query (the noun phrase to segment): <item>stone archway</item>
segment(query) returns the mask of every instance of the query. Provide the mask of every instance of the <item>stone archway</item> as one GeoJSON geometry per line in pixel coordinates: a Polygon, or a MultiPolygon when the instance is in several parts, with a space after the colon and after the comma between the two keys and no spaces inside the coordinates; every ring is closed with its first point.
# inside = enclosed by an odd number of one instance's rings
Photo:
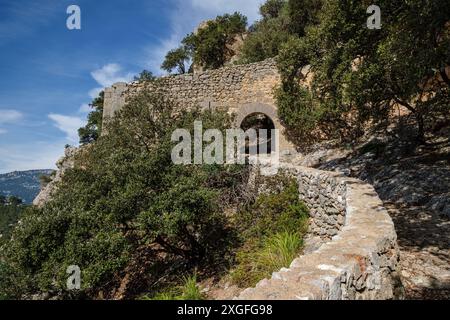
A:
{"type": "MultiPolygon", "coordinates": [[[[275,142],[272,138],[275,127],[274,123],[270,117],[263,113],[252,113],[245,118],[241,123],[240,128],[246,132],[251,129],[255,130],[257,139],[256,143],[252,146],[256,148],[258,154],[271,154],[272,150],[276,150],[275,142]],[[261,134],[261,130],[266,130],[266,134],[261,134]]],[[[249,154],[250,144],[246,145],[246,154],[249,154]]],[[[249,143],[251,142],[247,141],[249,143]]]]}
{"type": "Polygon", "coordinates": [[[293,145],[288,141],[284,135],[284,128],[281,123],[278,116],[277,107],[267,104],[259,103],[251,103],[240,106],[236,113],[235,122],[235,127],[240,128],[247,117],[256,114],[262,114],[269,118],[273,124],[274,128],[279,130],[279,148],[280,154],[284,155],[289,154],[295,153],[295,149],[293,145]]]}

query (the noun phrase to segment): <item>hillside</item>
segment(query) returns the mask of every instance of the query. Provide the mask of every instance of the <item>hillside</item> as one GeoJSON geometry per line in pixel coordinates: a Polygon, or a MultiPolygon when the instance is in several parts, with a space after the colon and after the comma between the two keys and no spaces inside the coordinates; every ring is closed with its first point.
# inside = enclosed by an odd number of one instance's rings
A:
{"type": "Polygon", "coordinates": [[[20,197],[26,204],[31,203],[40,191],[40,184],[39,177],[42,175],[49,175],[54,171],[49,169],[45,169],[43,170],[17,171],[9,173],[4,174],[0,174],[0,194],[7,196],[11,195],[20,197]]]}

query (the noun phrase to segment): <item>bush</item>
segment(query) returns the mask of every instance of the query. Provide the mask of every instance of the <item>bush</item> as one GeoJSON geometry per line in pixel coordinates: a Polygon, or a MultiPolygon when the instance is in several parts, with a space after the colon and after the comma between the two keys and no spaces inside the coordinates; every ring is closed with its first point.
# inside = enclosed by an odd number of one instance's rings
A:
{"type": "Polygon", "coordinates": [[[151,94],[145,90],[127,104],[108,125],[108,135],[102,137],[79,152],[75,160],[75,168],[67,170],[52,200],[42,208],[32,208],[23,217],[21,225],[17,227],[6,251],[2,253],[5,262],[11,269],[18,270],[29,285],[22,293],[53,291],[64,293],[67,279],[66,268],[70,265],[78,265],[82,272],[82,293],[94,298],[104,287],[106,292],[112,292],[125,268],[130,264],[137,249],[144,246],[156,256],[175,257],[184,261],[186,265],[194,266],[202,262],[205,256],[214,256],[214,252],[219,252],[218,244],[227,232],[222,208],[227,205],[223,196],[238,188],[245,176],[240,174],[244,166],[176,166],[171,161],[172,142],[170,137],[175,129],[184,128],[193,131],[194,120],[202,119],[205,130],[211,128],[227,128],[231,120],[225,112],[178,111],[177,105],[163,96],[151,94]]]}
{"type": "Polygon", "coordinates": [[[389,127],[394,112],[401,107],[416,122],[417,132],[416,142],[422,144],[426,142],[427,134],[437,119],[447,119],[449,115],[448,101],[450,97],[449,62],[449,39],[448,22],[449,8],[441,1],[418,0],[393,2],[382,0],[376,4],[382,8],[383,27],[380,31],[367,29],[367,8],[371,3],[367,1],[341,1],[337,0],[323,1],[323,7],[319,1],[291,0],[289,5],[293,21],[297,23],[294,34],[301,39],[304,45],[288,44],[280,51],[279,66],[283,84],[277,95],[281,119],[286,125],[290,135],[296,141],[312,143],[320,139],[339,139],[344,142],[353,142],[362,136],[367,128],[385,129],[389,127]],[[298,68],[310,65],[311,80],[307,88],[298,89],[301,79],[298,68]],[[318,20],[306,28],[304,22],[310,20],[309,10],[313,13],[318,10],[318,20]]]}
{"type": "Polygon", "coordinates": [[[289,267],[292,262],[298,255],[302,247],[303,243],[302,239],[299,233],[281,232],[265,238],[261,245],[256,248],[251,247],[246,250],[240,251],[237,258],[239,263],[237,268],[233,271],[232,276],[234,283],[243,288],[249,287],[253,287],[261,280],[270,276],[274,272],[286,267],[289,267]]]}
{"type": "Polygon", "coordinates": [[[184,66],[184,62],[191,58],[195,64],[206,69],[216,69],[222,67],[228,60],[232,52],[230,47],[235,41],[236,36],[241,35],[246,31],[247,22],[247,18],[236,11],[234,14],[225,14],[207,22],[206,26],[187,36],[182,41],[182,47],[171,51],[167,54],[166,59],[163,63],[163,67],[168,70],[172,70],[176,67],[184,66]]]}
{"type": "Polygon", "coordinates": [[[13,228],[17,223],[23,214],[27,207],[21,205],[17,205],[17,199],[15,204],[0,204],[0,244],[6,241],[10,238],[13,228]]]}
{"type": "Polygon", "coordinates": [[[231,277],[234,283],[243,288],[254,286],[259,281],[269,276],[273,272],[289,266],[292,261],[299,253],[303,244],[302,240],[307,231],[308,223],[308,211],[304,204],[299,200],[298,186],[296,182],[286,177],[282,177],[265,182],[265,187],[273,192],[259,196],[254,203],[245,210],[237,214],[235,223],[241,237],[241,247],[237,252],[235,268],[231,271],[231,277]]]}

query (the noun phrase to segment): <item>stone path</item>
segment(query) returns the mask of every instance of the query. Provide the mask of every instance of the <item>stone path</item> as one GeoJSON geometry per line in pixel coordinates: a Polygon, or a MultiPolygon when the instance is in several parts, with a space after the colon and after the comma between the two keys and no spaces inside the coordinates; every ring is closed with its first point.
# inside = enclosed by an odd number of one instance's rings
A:
{"type": "Polygon", "coordinates": [[[431,139],[430,147],[420,147],[408,145],[395,138],[378,137],[372,140],[373,151],[363,152],[358,148],[352,150],[336,149],[325,146],[311,153],[306,154],[295,160],[299,164],[306,165],[329,171],[339,171],[349,176],[356,177],[373,185],[393,219],[398,237],[403,270],[402,275],[406,299],[450,299],[450,127],[442,134],[431,139]]]}

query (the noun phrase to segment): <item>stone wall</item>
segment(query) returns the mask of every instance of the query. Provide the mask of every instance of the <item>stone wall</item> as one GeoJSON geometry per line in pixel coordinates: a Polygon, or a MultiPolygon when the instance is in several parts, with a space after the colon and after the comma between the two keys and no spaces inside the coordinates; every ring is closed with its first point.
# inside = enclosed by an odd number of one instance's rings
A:
{"type": "Polygon", "coordinates": [[[318,250],[302,256],[293,261],[289,269],[283,269],[273,274],[271,279],[264,279],[254,288],[247,289],[240,294],[238,299],[251,300],[272,300],[276,299],[291,300],[298,299],[303,300],[380,299],[393,299],[402,297],[401,284],[399,280],[399,253],[396,233],[391,219],[373,187],[358,180],[345,177],[334,173],[290,165],[283,165],[284,169],[297,177],[301,196],[311,210],[312,233],[330,240],[321,246],[318,250]]]}
{"type": "Polygon", "coordinates": [[[309,208],[311,217],[310,233],[314,236],[317,236],[324,240],[330,240],[333,236],[337,235],[344,225],[345,221],[346,197],[346,185],[345,181],[340,180],[338,174],[330,172],[323,172],[315,170],[302,170],[297,173],[297,178],[299,185],[300,196],[309,208]]]}
{"type": "MultiPolygon", "coordinates": [[[[269,59],[262,62],[244,65],[234,65],[215,70],[211,70],[195,74],[190,74],[169,76],[158,79],[157,85],[164,89],[165,93],[179,103],[181,107],[188,109],[193,107],[212,108],[225,108],[231,114],[235,114],[237,119],[236,126],[247,116],[256,112],[264,113],[272,119],[277,129],[284,130],[279,120],[274,95],[274,88],[281,82],[275,59],[269,59]]],[[[118,83],[105,90],[104,117],[105,122],[126,104],[126,97],[142,89],[145,85],[151,89],[156,89],[150,84],[136,83],[118,83]]],[[[296,150],[281,133],[280,142],[281,151],[287,153],[296,150]]]]}
{"type": "MultiPolygon", "coordinates": [[[[280,77],[277,70],[276,62],[273,58],[262,62],[244,65],[235,65],[219,69],[202,72],[195,74],[178,75],[163,77],[159,79],[160,85],[167,91],[171,98],[175,99],[184,107],[188,108],[196,106],[207,107],[224,107],[228,108],[232,111],[237,111],[241,105],[258,102],[264,104],[275,105],[273,94],[273,89],[280,81],[280,77]]],[[[121,97],[125,91],[140,89],[144,84],[135,82],[130,84],[120,83],[116,84],[105,90],[105,115],[111,116],[120,108],[124,101],[121,97]]]]}

